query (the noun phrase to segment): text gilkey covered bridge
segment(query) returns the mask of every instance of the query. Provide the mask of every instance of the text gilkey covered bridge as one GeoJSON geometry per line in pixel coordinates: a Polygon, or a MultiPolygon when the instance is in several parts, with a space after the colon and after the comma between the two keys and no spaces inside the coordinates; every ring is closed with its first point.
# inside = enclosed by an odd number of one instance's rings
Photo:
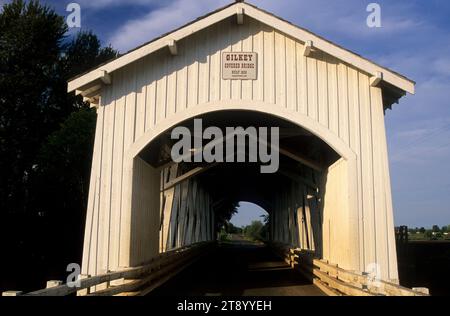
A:
{"type": "Polygon", "coordinates": [[[270,237],[272,242],[312,252],[315,258],[335,264],[345,270],[361,274],[375,269],[381,280],[398,284],[397,264],[387,147],[383,113],[407,93],[414,93],[414,82],[307,31],[246,3],[236,2],[189,23],[69,82],[68,91],[83,95],[96,108],[98,113],[86,225],[82,273],[93,276],[146,264],[163,252],[197,243],[215,240],[217,235],[216,212],[223,200],[255,202],[265,208],[270,215],[270,237]],[[195,118],[202,118],[206,126],[278,126],[280,130],[280,170],[275,174],[261,175],[249,164],[208,164],[192,165],[172,162],[170,158],[170,131],[180,125],[191,127],[195,118]]]}

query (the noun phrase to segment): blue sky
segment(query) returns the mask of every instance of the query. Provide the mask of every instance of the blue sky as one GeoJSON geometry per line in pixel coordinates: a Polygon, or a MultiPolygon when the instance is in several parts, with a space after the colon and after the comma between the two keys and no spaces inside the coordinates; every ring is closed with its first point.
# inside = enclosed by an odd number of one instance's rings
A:
{"type": "Polygon", "coordinates": [[[263,218],[260,217],[263,215],[267,215],[267,212],[262,208],[255,204],[246,202],[240,202],[240,206],[237,214],[232,217],[231,222],[234,225],[239,227],[243,226],[250,225],[252,221],[257,220],[263,222],[263,218]]]}
{"type": "MultiPolygon", "coordinates": [[[[395,220],[395,225],[425,226],[450,224],[450,12],[450,0],[385,0],[381,1],[351,0],[251,0],[250,2],[381,64],[406,75],[417,82],[417,95],[404,97],[386,116],[386,125],[389,149],[395,220]],[[368,28],[366,24],[367,13],[366,8],[370,2],[380,3],[382,11],[382,28],[368,28]]],[[[123,52],[230,2],[221,0],[78,0],[82,10],[82,28],[94,30],[105,45],[109,44],[123,52]]],[[[71,1],[42,0],[54,7],[58,13],[66,15],[65,8],[71,1]]],[[[245,203],[244,211],[259,219],[259,213],[245,203]]],[[[0,0],[0,4],[8,1],[0,0]]]]}

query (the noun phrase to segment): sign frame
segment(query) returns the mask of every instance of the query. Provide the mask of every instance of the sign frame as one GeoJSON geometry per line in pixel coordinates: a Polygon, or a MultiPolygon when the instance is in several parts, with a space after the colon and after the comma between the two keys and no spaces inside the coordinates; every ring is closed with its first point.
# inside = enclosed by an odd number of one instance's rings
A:
{"type": "Polygon", "coordinates": [[[221,57],[221,76],[223,80],[258,80],[258,53],[254,52],[222,52],[221,57]]]}

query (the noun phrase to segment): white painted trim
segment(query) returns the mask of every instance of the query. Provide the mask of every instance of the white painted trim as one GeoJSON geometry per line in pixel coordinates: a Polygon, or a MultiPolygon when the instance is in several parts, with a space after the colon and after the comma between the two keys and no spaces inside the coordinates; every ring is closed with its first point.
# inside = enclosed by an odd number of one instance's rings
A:
{"type": "Polygon", "coordinates": [[[243,7],[239,6],[237,8],[237,24],[240,25],[244,24],[244,11],[243,7]]]}
{"type": "Polygon", "coordinates": [[[174,56],[178,54],[177,42],[175,40],[171,39],[168,42],[168,46],[170,53],[174,56]]]}
{"type": "Polygon", "coordinates": [[[103,83],[107,85],[110,85],[112,81],[111,78],[111,76],[104,70],[100,70],[100,78],[103,83]]]}
{"type": "Polygon", "coordinates": [[[154,128],[149,130],[137,140],[128,151],[126,155],[128,159],[132,159],[138,155],[152,140],[169,129],[188,119],[209,113],[227,110],[235,110],[250,111],[272,115],[278,117],[302,127],[321,139],[325,142],[342,157],[346,160],[356,159],[356,153],[336,135],[324,126],[320,124],[306,115],[283,108],[270,103],[246,100],[224,100],[226,101],[210,102],[195,106],[173,115],[157,124],[154,128]]]}
{"type": "Polygon", "coordinates": [[[373,87],[377,87],[379,84],[383,79],[383,73],[381,72],[377,72],[375,75],[370,78],[370,86],[373,87]]]}
{"type": "Polygon", "coordinates": [[[312,50],[313,46],[313,42],[309,40],[305,42],[304,50],[303,52],[303,56],[308,57],[310,54],[312,50]]]}

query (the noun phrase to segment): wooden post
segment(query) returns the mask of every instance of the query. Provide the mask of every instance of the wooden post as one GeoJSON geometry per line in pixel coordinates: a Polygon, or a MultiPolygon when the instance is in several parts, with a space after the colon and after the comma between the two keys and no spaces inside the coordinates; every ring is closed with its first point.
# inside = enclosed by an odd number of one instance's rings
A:
{"type": "Polygon", "coordinates": [[[244,9],[242,7],[238,7],[237,10],[237,23],[238,25],[242,25],[244,22],[244,9]]]}
{"type": "Polygon", "coordinates": [[[171,54],[171,55],[175,56],[179,54],[178,53],[177,42],[174,40],[172,39],[168,41],[168,47],[171,54]]]}
{"type": "Polygon", "coordinates": [[[429,289],[428,288],[420,287],[415,287],[417,288],[412,288],[413,291],[428,295],[430,294],[429,291],[429,289]]]}
{"type": "MultiPolygon", "coordinates": [[[[85,296],[91,293],[91,288],[87,288],[85,289],[80,290],[77,292],[77,296],[85,296]]],[[[91,275],[83,274],[82,274],[78,277],[80,277],[80,280],[86,279],[90,277],[91,277],[91,275]]]]}
{"type": "Polygon", "coordinates": [[[308,57],[310,54],[312,50],[313,46],[313,42],[309,40],[305,42],[305,44],[303,54],[306,57],[308,57]]]}
{"type": "Polygon", "coordinates": [[[6,291],[2,293],[2,296],[6,297],[19,296],[20,296],[24,293],[21,291],[6,291]]]}
{"type": "Polygon", "coordinates": [[[56,287],[62,285],[63,283],[63,281],[57,280],[49,280],[51,281],[47,281],[46,286],[47,289],[50,288],[56,287]]]}

